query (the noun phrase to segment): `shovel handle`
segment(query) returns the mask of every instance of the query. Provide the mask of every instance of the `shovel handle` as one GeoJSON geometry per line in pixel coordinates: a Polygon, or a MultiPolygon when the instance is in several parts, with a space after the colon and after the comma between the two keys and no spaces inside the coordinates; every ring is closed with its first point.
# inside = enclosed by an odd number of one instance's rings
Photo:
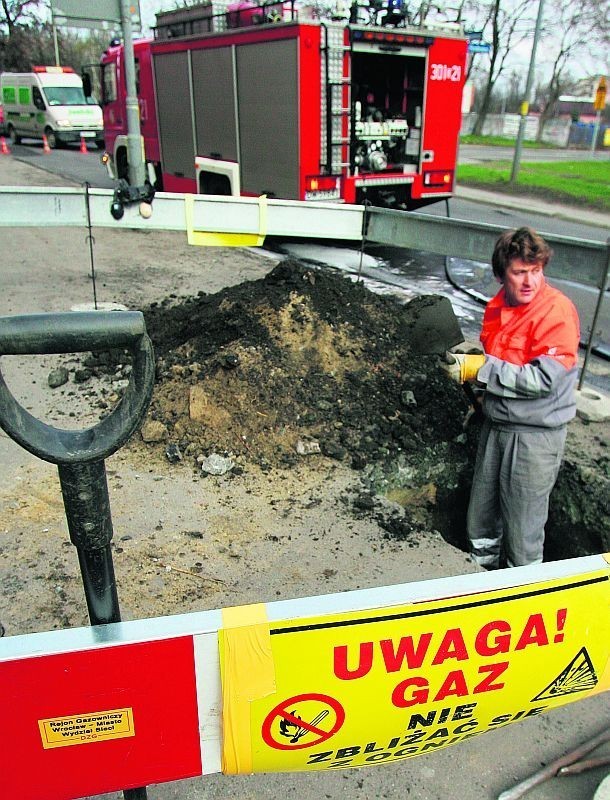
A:
{"type": "Polygon", "coordinates": [[[80,430],[66,430],[53,427],[36,418],[22,407],[10,392],[0,370],[0,427],[25,449],[44,460],[57,464],[76,464],[102,460],[120,448],[138,428],[144,417],[152,395],[155,370],[152,344],[147,334],[143,316],[140,312],[94,311],[26,315],[0,318],[0,355],[56,354],[124,348],[132,352],[133,362],[129,384],[121,400],[111,413],[94,426],[80,430]]]}
{"type": "Polygon", "coordinates": [[[35,314],[16,316],[0,317],[0,355],[57,354],[101,350],[115,348],[131,348],[146,332],[143,315],[139,312],[78,312],[35,314]]]}

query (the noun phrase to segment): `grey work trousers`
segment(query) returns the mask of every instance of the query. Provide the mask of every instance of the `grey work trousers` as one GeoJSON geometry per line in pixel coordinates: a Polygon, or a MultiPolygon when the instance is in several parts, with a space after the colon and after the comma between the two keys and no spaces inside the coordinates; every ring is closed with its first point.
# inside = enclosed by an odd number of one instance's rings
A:
{"type": "Polygon", "coordinates": [[[534,428],[530,430],[496,427],[487,419],[483,425],[479,442],[467,519],[467,526],[472,556],[479,565],[488,569],[499,568],[502,548],[509,567],[543,562],[544,528],[548,515],[549,496],[557,478],[566,440],[567,428],[549,429],[534,428]]]}

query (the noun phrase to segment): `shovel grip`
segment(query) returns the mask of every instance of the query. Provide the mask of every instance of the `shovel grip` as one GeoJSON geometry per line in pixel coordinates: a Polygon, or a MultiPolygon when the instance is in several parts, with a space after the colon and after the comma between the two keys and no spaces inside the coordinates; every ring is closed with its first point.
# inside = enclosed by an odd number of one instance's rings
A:
{"type": "Polygon", "coordinates": [[[121,400],[109,415],[92,427],[80,430],[66,430],[53,427],[36,418],[20,405],[10,392],[0,370],[0,427],[25,449],[44,460],[57,464],[74,464],[100,461],[120,448],[140,426],[151,399],[155,373],[153,348],[146,331],[143,315],[139,312],[114,312],[74,312],[30,315],[0,318],[0,355],[54,354],[125,348],[131,352],[133,360],[129,383],[121,400]]]}
{"type": "Polygon", "coordinates": [[[115,348],[131,348],[146,332],[143,315],[139,312],[94,312],[81,312],[55,313],[0,317],[0,355],[57,354],[101,350],[115,348]]]}

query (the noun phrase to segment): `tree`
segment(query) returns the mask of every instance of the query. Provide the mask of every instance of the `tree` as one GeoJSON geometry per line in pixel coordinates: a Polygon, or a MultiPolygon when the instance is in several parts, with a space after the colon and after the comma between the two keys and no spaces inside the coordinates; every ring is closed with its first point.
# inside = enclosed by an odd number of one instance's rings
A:
{"type": "Polygon", "coordinates": [[[553,10],[553,24],[542,31],[545,42],[545,52],[552,55],[550,76],[540,96],[543,101],[543,107],[538,128],[537,141],[541,141],[544,125],[554,116],[559,97],[569,91],[574,83],[569,71],[570,62],[580,54],[587,53],[598,46],[602,49],[604,40],[608,35],[608,26],[605,30],[601,23],[603,15],[599,6],[586,2],[575,2],[575,0],[556,0],[553,10]]]}
{"type": "MultiPolygon", "coordinates": [[[[55,65],[55,56],[52,27],[49,22],[32,21],[28,24],[18,24],[13,27],[11,36],[0,34],[0,71],[27,72],[35,65],[55,65]]],[[[73,67],[78,73],[84,65],[99,62],[100,56],[108,44],[108,34],[96,31],[87,31],[86,35],[79,31],[59,28],[56,33],[61,64],[73,67]]]]}
{"type": "Polygon", "coordinates": [[[486,39],[491,39],[491,48],[489,58],[489,68],[487,74],[477,118],[473,131],[474,135],[480,135],[483,130],[485,119],[490,109],[495,85],[507,65],[507,61],[517,45],[531,37],[534,22],[528,13],[531,9],[531,0],[520,0],[508,3],[504,0],[491,0],[487,7],[487,16],[483,23],[482,29],[486,39]]]}
{"type": "Polygon", "coordinates": [[[41,0],[0,0],[0,29],[5,27],[9,38],[13,35],[15,28],[21,24],[33,20],[35,12],[41,4],[41,0]]]}

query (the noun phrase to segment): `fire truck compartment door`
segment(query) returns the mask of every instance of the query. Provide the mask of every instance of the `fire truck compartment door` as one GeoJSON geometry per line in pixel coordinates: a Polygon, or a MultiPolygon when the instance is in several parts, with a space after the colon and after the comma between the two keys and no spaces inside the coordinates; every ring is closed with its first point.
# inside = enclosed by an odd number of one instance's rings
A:
{"type": "Polygon", "coordinates": [[[239,118],[240,162],[243,192],[265,193],[288,199],[299,199],[299,86],[297,38],[238,46],[236,51],[239,118]]]}
{"type": "Polygon", "coordinates": [[[159,131],[164,172],[181,177],[194,177],[194,150],[188,70],[188,53],[182,52],[155,55],[155,71],[158,111],[159,131]]]}
{"type": "Polygon", "coordinates": [[[196,152],[198,156],[218,158],[227,161],[238,161],[237,126],[235,107],[235,84],[232,48],[225,47],[205,50],[197,50],[192,52],[193,93],[196,137],[196,152]]]}

